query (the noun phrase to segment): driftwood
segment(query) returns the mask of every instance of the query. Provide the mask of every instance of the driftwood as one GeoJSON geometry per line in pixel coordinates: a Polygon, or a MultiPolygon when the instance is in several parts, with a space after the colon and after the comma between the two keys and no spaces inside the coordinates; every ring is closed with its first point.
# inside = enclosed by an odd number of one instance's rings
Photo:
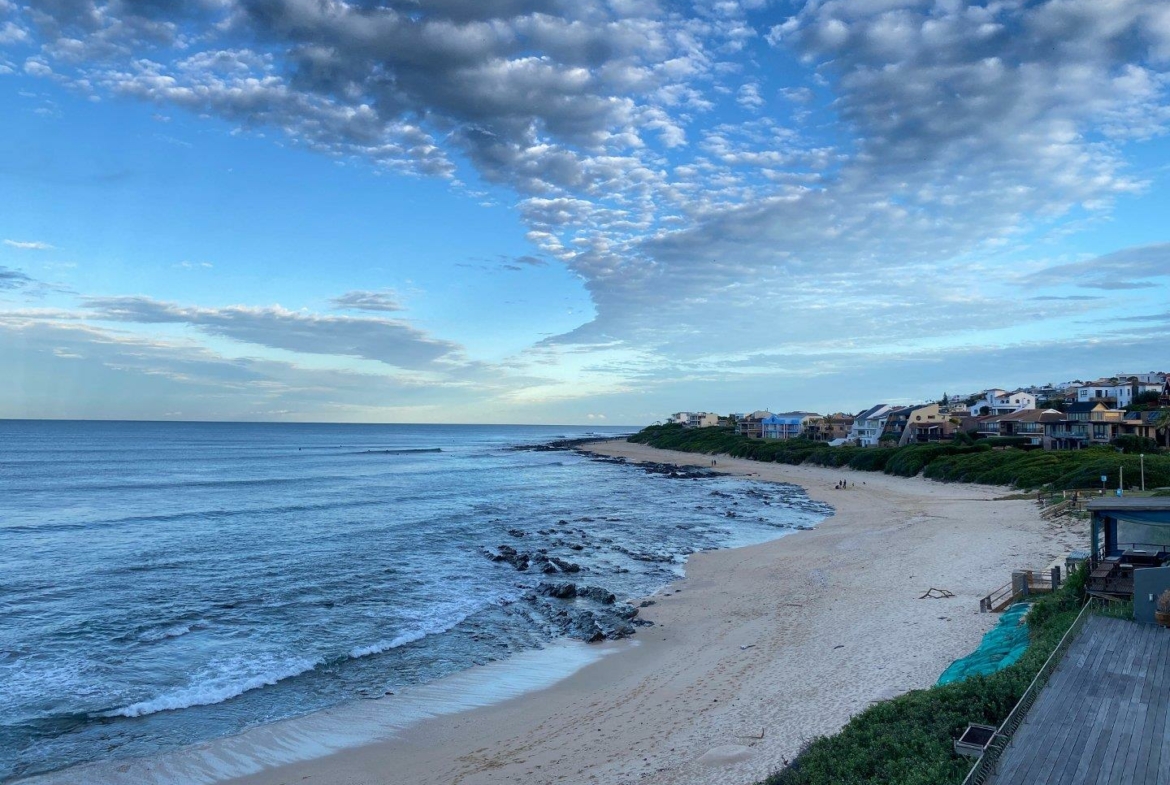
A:
{"type": "Polygon", "coordinates": [[[951,598],[955,596],[953,593],[948,590],[931,587],[922,595],[917,599],[935,598],[933,599],[946,598],[951,598]]]}

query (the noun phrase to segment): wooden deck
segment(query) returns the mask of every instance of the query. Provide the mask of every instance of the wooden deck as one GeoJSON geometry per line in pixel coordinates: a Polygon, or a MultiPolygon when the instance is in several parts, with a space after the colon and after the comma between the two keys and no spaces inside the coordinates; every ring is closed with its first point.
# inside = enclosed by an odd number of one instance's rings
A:
{"type": "Polygon", "coordinates": [[[990,781],[996,785],[1169,785],[1170,779],[1170,629],[1096,616],[1088,620],[1000,759],[997,775],[990,781]]]}

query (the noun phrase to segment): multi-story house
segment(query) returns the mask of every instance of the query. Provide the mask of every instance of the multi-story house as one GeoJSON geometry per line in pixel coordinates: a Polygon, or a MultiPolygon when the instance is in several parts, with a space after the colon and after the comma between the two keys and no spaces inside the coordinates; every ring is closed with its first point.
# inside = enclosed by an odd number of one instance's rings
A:
{"type": "Polygon", "coordinates": [[[704,412],[678,412],[671,415],[668,422],[672,424],[677,424],[686,427],[713,427],[719,425],[720,419],[719,414],[704,412]]]}
{"type": "Polygon", "coordinates": [[[1085,403],[1095,401],[1111,404],[1116,408],[1124,408],[1132,404],[1136,397],[1146,392],[1161,392],[1163,388],[1163,382],[1147,382],[1107,379],[1076,387],[1076,403],[1085,403]]]}
{"type": "Polygon", "coordinates": [[[854,416],[843,413],[835,413],[810,419],[805,428],[804,437],[813,441],[829,442],[848,438],[854,422],[854,416]]]}
{"type": "Polygon", "coordinates": [[[763,430],[763,422],[766,418],[774,416],[770,411],[764,410],[759,410],[748,414],[746,414],[739,418],[736,424],[736,433],[751,438],[762,438],[763,430]]]}
{"type": "Polygon", "coordinates": [[[954,426],[948,414],[943,412],[940,404],[936,402],[919,405],[909,408],[905,415],[905,421],[901,428],[899,441],[899,445],[904,445],[912,443],[922,443],[937,442],[949,437],[953,434],[954,426]]]}
{"type": "Polygon", "coordinates": [[[1148,372],[1150,373],[1126,374],[1118,374],[1115,378],[1124,381],[1132,381],[1145,384],[1161,385],[1167,382],[1169,375],[1163,372],[1148,372]]]}
{"type": "Polygon", "coordinates": [[[895,408],[887,404],[877,404],[857,415],[848,438],[861,446],[876,446],[883,432],[886,423],[887,415],[895,408]]]}
{"type": "Polygon", "coordinates": [[[786,440],[801,437],[810,421],[821,418],[818,414],[806,412],[790,412],[786,413],[773,414],[761,420],[761,437],[765,439],[775,439],[786,440]]]}
{"type": "Polygon", "coordinates": [[[1101,401],[1071,403],[1061,419],[1045,422],[1046,446],[1052,449],[1076,449],[1092,445],[1109,444],[1122,430],[1125,412],[1121,410],[1109,408],[1101,401]]]}
{"type": "Polygon", "coordinates": [[[1034,394],[1021,390],[1009,392],[996,388],[985,391],[982,399],[973,404],[969,408],[969,414],[976,417],[1005,414],[1027,409],[1035,409],[1037,398],[1034,394]]]}
{"type": "Polygon", "coordinates": [[[1047,446],[1046,433],[1046,424],[1064,421],[1065,415],[1059,411],[1050,409],[1046,410],[1030,409],[997,416],[996,421],[999,436],[1015,436],[1028,438],[1031,445],[1038,446],[1047,446]]]}
{"type": "Polygon", "coordinates": [[[1152,409],[1144,411],[1133,411],[1125,413],[1120,426],[1121,435],[1132,435],[1152,439],[1159,442],[1159,427],[1160,419],[1163,413],[1163,409],[1152,409]]]}

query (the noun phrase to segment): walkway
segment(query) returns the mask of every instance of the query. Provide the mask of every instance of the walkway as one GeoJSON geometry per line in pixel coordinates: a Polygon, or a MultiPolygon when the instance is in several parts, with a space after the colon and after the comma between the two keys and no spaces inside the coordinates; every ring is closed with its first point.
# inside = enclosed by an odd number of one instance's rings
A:
{"type": "Polygon", "coordinates": [[[1170,630],[1096,615],[1088,619],[1002,757],[994,785],[1170,785],[1170,630]]]}

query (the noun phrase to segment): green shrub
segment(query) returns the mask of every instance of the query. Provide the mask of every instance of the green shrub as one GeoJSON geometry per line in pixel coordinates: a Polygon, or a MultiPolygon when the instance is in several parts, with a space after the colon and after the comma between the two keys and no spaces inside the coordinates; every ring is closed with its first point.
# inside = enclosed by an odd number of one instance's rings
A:
{"type": "MultiPolygon", "coordinates": [[[[889,447],[831,447],[804,439],[784,441],[748,439],[727,428],[685,428],[675,425],[651,426],[630,437],[630,441],[662,448],[710,454],[722,454],[759,461],[837,467],[848,466],[859,471],[881,471],[900,476],[914,476],[921,473],[927,478],[947,482],[964,482],[1014,486],[1027,491],[1044,487],[1054,490],[1100,487],[1100,477],[1105,474],[1107,487],[1116,488],[1121,470],[1129,488],[1141,483],[1141,460],[1137,454],[1123,454],[1111,447],[1097,447],[1074,451],[1048,451],[1015,447],[994,448],[999,437],[975,441],[889,447]]],[[[1147,453],[1144,460],[1146,488],[1170,487],[1170,455],[1147,453]]],[[[1016,441],[1025,437],[1003,437],[1016,441]]]]}

